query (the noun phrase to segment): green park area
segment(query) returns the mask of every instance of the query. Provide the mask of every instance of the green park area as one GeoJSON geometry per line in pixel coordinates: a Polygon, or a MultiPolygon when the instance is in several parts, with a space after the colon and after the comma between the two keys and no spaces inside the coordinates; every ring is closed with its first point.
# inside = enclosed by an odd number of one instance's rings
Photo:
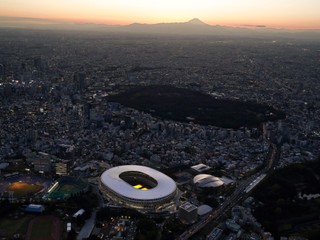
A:
{"type": "Polygon", "coordinates": [[[320,240],[320,161],[307,163],[294,165],[284,169],[277,170],[257,188],[253,195],[261,204],[255,210],[254,214],[262,224],[266,231],[270,231],[277,240],[282,236],[299,236],[304,237],[310,240],[320,240]]]}
{"type": "Polygon", "coordinates": [[[118,102],[125,106],[149,113],[154,116],[163,119],[185,122],[192,122],[203,125],[209,125],[237,129],[244,126],[257,127],[263,122],[272,121],[285,118],[285,113],[268,106],[252,102],[245,102],[227,99],[217,99],[207,94],[183,88],[179,88],[167,85],[154,85],[152,86],[135,86],[124,92],[114,95],[108,97],[109,101],[118,102]]]}
{"type": "Polygon", "coordinates": [[[60,220],[54,217],[50,216],[37,216],[30,214],[19,214],[17,215],[9,215],[5,217],[0,219],[0,238],[13,239],[15,234],[19,234],[21,239],[37,240],[38,239],[55,240],[61,238],[61,231],[60,220]]]}
{"type": "Polygon", "coordinates": [[[10,239],[12,239],[15,233],[16,234],[25,235],[25,234],[27,230],[29,221],[35,216],[29,215],[24,215],[22,216],[18,216],[2,218],[0,220],[0,237],[4,237],[10,239]]]}

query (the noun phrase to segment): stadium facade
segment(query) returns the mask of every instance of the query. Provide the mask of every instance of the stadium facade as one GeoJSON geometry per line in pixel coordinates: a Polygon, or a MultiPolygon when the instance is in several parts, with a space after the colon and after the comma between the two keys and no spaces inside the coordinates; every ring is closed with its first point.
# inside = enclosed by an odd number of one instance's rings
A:
{"type": "Polygon", "coordinates": [[[113,204],[119,205],[135,209],[141,212],[148,213],[171,213],[176,212],[178,203],[179,201],[180,193],[174,180],[162,173],[154,169],[145,166],[135,165],[123,165],[106,170],[101,176],[100,189],[106,199],[108,199],[113,204]]]}

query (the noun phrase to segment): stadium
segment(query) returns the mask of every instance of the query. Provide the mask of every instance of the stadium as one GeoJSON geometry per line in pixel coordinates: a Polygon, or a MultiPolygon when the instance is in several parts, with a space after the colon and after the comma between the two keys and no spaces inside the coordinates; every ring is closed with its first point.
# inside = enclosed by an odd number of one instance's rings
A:
{"type": "Polygon", "coordinates": [[[207,174],[200,174],[196,176],[195,176],[193,180],[194,183],[197,187],[202,188],[217,188],[223,185],[224,185],[224,183],[220,178],[207,174]]]}
{"type": "Polygon", "coordinates": [[[135,209],[141,212],[148,213],[175,212],[179,199],[179,191],[175,183],[171,178],[156,170],[148,167],[136,165],[123,165],[125,166],[120,166],[109,169],[101,175],[100,190],[107,199],[118,205],[120,205],[135,209]]]}
{"type": "Polygon", "coordinates": [[[65,200],[73,196],[78,195],[82,193],[84,193],[88,191],[89,187],[88,183],[79,178],[72,177],[68,176],[65,176],[60,178],[55,182],[53,184],[48,190],[46,194],[43,197],[43,199],[50,200],[65,200]]]}
{"type": "Polygon", "coordinates": [[[3,177],[5,178],[0,179],[0,198],[6,198],[12,201],[16,201],[25,200],[31,198],[36,198],[40,197],[43,193],[47,191],[52,182],[53,181],[49,178],[44,177],[35,175],[28,174],[11,173],[13,174],[8,174],[3,177]]]}

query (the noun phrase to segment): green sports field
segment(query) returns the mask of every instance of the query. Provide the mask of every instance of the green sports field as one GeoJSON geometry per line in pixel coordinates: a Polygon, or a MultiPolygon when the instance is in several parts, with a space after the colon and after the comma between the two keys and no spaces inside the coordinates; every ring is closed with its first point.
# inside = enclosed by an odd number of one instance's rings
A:
{"type": "Polygon", "coordinates": [[[58,184],[49,192],[46,197],[52,199],[59,200],[66,199],[81,192],[85,189],[86,189],[88,184],[85,182],[81,180],[72,178],[64,178],[56,183],[54,184],[58,184]]]}
{"type": "Polygon", "coordinates": [[[0,236],[2,237],[6,237],[9,239],[13,237],[13,235],[19,233],[17,234],[23,235],[26,233],[29,221],[34,217],[31,215],[24,215],[26,216],[18,217],[17,219],[5,217],[0,219],[0,236]]]}
{"type": "Polygon", "coordinates": [[[19,215],[15,217],[4,216],[0,218],[0,238],[13,239],[14,234],[20,234],[23,239],[32,240],[58,240],[62,239],[62,234],[63,232],[62,227],[62,223],[59,219],[55,217],[50,215],[40,216],[36,216],[32,214],[27,214],[25,215],[19,215]]]}

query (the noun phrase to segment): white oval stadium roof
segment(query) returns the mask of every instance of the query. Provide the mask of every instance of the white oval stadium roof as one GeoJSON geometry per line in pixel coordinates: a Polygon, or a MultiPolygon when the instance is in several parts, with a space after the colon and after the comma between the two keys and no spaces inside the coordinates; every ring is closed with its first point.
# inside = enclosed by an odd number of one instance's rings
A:
{"type": "Polygon", "coordinates": [[[149,200],[165,198],[167,196],[175,192],[177,188],[176,183],[171,178],[164,174],[154,169],[148,167],[137,165],[124,165],[122,166],[114,167],[105,171],[101,176],[101,181],[104,185],[118,194],[125,197],[133,199],[142,200],[149,200]],[[157,181],[157,186],[151,189],[144,191],[135,188],[125,181],[118,176],[124,172],[131,172],[133,171],[140,172],[145,174],[149,176],[157,181]]]}
{"type": "Polygon", "coordinates": [[[198,174],[200,175],[196,175],[193,179],[194,184],[196,184],[200,187],[218,187],[224,184],[224,183],[220,178],[207,174],[198,174]]]}

